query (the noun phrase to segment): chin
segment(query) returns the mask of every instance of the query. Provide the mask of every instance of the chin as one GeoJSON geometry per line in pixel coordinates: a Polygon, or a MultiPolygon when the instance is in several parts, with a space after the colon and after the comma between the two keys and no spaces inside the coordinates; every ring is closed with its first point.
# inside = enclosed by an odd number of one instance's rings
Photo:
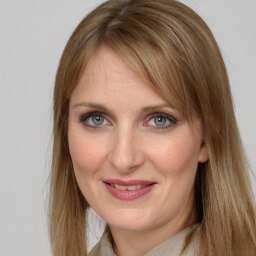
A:
{"type": "Polygon", "coordinates": [[[133,209],[134,210],[121,210],[117,212],[119,213],[112,213],[110,217],[105,219],[108,224],[112,227],[118,229],[129,231],[142,231],[147,229],[151,226],[152,226],[153,221],[150,221],[150,219],[145,212],[141,212],[133,209]]]}
{"type": "Polygon", "coordinates": [[[137,222],[131,221],[128,221],[124,222],[116,222],[112,224],[110,222],[109,225],[112,229],[113,228],[125,231],[132,232],[141,232],[147,230],[149,227],[150,226],[145,223],[143,223],[139,221],[137,222]]]}

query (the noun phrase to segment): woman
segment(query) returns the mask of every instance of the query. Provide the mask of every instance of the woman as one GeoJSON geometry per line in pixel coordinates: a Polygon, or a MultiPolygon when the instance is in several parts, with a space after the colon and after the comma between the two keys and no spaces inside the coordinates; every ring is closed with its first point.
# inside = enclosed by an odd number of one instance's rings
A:
{"type": "Polygon", "coordinates": [[[256,232],[254,203],[248,173],[248,168],[235,119],[227,74],[219,49],[211,32],[202,19],[190,9],[177,1],[167,0],[133,0],[127,1],[111,0],[102,4],[88,15],[78,26],[69,40],[61,58],[56,78],[54,97],[54,136],[49,219],[50,237],[53,255],[86,255],[86,211],[90,206],[107,222],[106,229],[99,243],[93,249],[89,255],[227,255],[256,255],[256,232]]]}

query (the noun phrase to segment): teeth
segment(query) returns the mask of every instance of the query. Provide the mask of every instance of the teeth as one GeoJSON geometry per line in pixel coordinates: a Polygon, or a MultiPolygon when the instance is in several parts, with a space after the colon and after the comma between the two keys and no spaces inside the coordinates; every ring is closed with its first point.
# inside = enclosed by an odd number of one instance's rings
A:
{"type": "Polygon", "coordinates": [[[111,186],[117,188],[115,189],[124,190],[134,190],[139,189],[147,186],[145,185],[133,185],[127,186],[116,184],[111,184],[111,186]]]}

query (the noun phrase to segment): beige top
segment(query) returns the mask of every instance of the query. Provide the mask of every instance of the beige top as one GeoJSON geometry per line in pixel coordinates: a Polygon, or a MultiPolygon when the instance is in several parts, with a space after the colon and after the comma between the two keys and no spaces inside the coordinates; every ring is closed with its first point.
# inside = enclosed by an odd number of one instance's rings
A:
{"type": "MultiPolygon", "coordinates": [[[[199,226],[199,223],[194,225],[186,228],[181,231],[168,239],[158,246],[146,254],[145,256],[189,256],[194,255],[197,250],[198,242],[199,241],[198,236],[195,237],[191,245],[183,252],[182,252],[184,244],[186,237],[189,233],[191,231],[199,226]]],[[[104,234],[100,240],[92,250],[89,255],[92,256],[117,256],[114,252],[112,246],[111,242],[110,242],[107,234],[104,234]]]]}

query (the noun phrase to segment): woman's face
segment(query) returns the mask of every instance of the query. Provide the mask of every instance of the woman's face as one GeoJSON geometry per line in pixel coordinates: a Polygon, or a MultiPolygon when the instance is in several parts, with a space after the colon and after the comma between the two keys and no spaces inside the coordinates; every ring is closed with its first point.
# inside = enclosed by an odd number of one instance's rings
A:
{"type": "Polygon", "coordinates": [[[92,208],[113,228],[134,231],[148,230],[162,227],[179,228],[195,222],[194,197],[194,183],[198,162],[203,162],[207,160],[207,153],[202,141],[201,123],[196,118],[193,127],[189,126],[187,120],[176,110],[139,78],[128,66],[125,62],[112,51],[106,48],[101,48],[90,60],[78,84],[71,97],[69,115],[69,128],[68,133],[69,147],[76,178],[82,193],[92,208]]]}

